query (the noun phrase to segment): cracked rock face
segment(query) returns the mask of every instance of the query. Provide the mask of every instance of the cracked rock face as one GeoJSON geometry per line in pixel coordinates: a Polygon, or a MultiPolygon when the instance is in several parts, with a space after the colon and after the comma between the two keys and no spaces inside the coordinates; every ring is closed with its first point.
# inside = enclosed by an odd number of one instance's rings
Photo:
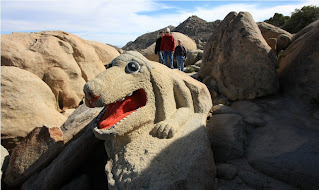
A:
{"type": "MultiPolygon", "coordinates": [[[[76,108],[84,95],[82,91],[85,81],[90,80],[105,69],[104,64],[106,60],[101,60],[97,51],[105,48],[99,44],[99,48],[95,48],[88,42],[72,34],[60,31],[44,31],[46,32],[28,33],[17,33],[2,35],[1,48],[1,66],[14,66],[28,71],[36,75],[49,85],[54,94],[60,110],[63,110],[71,108],[76,108]]],[[[111,54],[108,59],[114,59],[119,54],[111,54]]],[[[107,48],[110,49],[109,45],[107,48]]]]}

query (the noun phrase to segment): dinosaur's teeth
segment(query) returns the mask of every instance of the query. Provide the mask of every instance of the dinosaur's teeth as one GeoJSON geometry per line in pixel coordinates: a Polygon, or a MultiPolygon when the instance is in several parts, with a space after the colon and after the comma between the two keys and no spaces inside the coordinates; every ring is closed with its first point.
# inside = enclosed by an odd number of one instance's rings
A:
{"type": "Polygon", "coordinates": [[[122,101],[126,100],[124,99],[126,98],[122,98],[122,101]]]}
{"type": "Polygon", "coordinates": [[[132,96],[134,94],[132,93],[131,93],[127,96],[132,96]]]}

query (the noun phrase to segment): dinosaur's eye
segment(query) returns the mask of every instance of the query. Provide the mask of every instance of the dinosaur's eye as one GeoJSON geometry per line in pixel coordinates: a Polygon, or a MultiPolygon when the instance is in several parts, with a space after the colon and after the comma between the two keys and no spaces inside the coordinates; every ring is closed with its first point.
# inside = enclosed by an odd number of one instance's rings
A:
{"type": "Polygon", "coordinates": [[[134,73],[139,71],[140,70],[140,66],[136,61],[132,61],[127,64],[125,69],[127,73],[134,73]]]}

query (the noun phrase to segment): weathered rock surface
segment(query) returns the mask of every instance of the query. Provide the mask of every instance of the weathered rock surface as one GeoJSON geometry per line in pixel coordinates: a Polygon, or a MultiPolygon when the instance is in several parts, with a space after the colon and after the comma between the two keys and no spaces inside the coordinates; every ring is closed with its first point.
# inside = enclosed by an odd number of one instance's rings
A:
{"type": "Polygon", "coordinates": [[[229,180],[234,179],[234,178],[237,173],[237,168],[230,164],[217,164],[216,167],[216,174],[218,178],[229,180]]]}
{"type": "Polygon", "coordinates": [[[243,143],[244,141],[244,131],[242,117],[236,114],[219,114],[213,116],[209,121],[207,125],[209,137],[214,155],[215,161],[218,163],[222,163],[235,158],[242,157],[244,153],[243,143]]]}
{"type": "Polygon", "coordinates": [[[191,50],[187,51],[187,59],[185,61],[185,66],[193,65],[198,61],[202,59],[203,55],[203,50],[191,50]]]}
{"type": "Polygon", "coordinates": [[[282,89],[285,93],[289,95],[309,102],[310,101],[319,102],[319,44],[317,43],[319,40],[319,21],[314,22],[296,34],[298,37],[285,51],[282,56],[280,60],[280,67],[278,70],[280,84],[282,89]]]}
{"type": "MultiPolygon", "coordinates": [[[[132,41],[127,43],[126,45],[122,47],[122,49],[127,51],[132,50],[141,51],[139,50],[145,49],[152,45],[155,41],[156,43],[156,39],[159,38],[159,32],[161,31],[165,32],[164,31],[167,27],[170,28],[171,32],[175,27],[170,25],[166,27],[153,32],[151,32],[144,34],[140,36],[133,42],[132,41]]],[[[154,48],[153,51],[154,53],[154,48]]],[[[155,49],[155,46],[154,47],[155,49]]]]}
{"type": "MultiPolygon", "coordinates": [[[[88,126],[87,124],[86,131],[79,138],[72,142],[51,162],[49,166],[44,169],[31,177],[23,184],[21,189],[26,190],[32,190],[36,189],[47,190],[53,190],[58,189],[62,187],[74,177],[79,169],[80,168],[87,167],[83,165],[89,165],[93,167],[95,163],[87,162],[89,157],[99,157],[93,152],[97,152],[96,151],[95,147],[99,147],[103,150],[103,141],[98,140],[93,134],[92,130],[92,126],[95,121],[94,119],[88,126]]],[[[100,169],[103,170],[103,168],[100,169]]]]}
{"type": "Polygon", "coordinates": [[[238,14],[234,12],[230,12],[214,31],[206,45],[204,51],[203,60],[199,74],[200,78],[212,77],[216,82],[216,86],[212,87],[217,89],[217,91],[233,101],[243,99],[251,99],[276,93],[279,87],[276,69],[278,62],[273,52],[262,36],[258,27],[249,13],[245,12],[241,12],[238,14]]]}
{"type": "MultiPolygon", "coordinates": [[[[175,45],[177,45],[177,41],[179,38],[182,42],[183,47],[184,46],[187,51],[194,50],[196,50],[197,49],[196,44],[192,39],[185,35],[181,33],[177,32],[173,32],[171,33],[174,37],[175,43],[175,45]]],[[[154,53],[155,47],[155,41],[151,46],[147,47],[147,48],[140,51],[145,57],[152,61],[154,61],[158,62],[158,55],[154,53]]]]}
{"type": "Polygon", "coordinates": [[[28,71],[15,67],[1,66],[1,135],[2,145],[10,151],[18,144],[20,140],[36,127],[39,127],[43,125],[50,127],[60,127],[67,118],[57,111],[58,106],[51,90],[40,78],[28,71]]]}
{"type": "Polygon", "coordinates": [[[108,64],[115,58],[120,55],[119,51],[113,47],[109,45],[101,43],[102,42],[90,41],[86,41],[91,45],[92,45],[95,50],[96,53],[101,61],[102,61],[103,65],[107,65],[108,64]]]}
{"type": "Polygon", "coordinates": [[[293,35],[286,31],[280,28],[268,23],[264,22],[257,22],[258,26],[262,34],[266,41],[273,50],[277,52],[278,51],[283,50],[287,48],[293,35]],[[273,40],[273,38],[278,40],[277,41],[275,48],[271,47],[273,46],[272,38],[273,40]],[[281,37],[281,38],[279,37],[280,35],[281,37]]]}
{"type": "Polygon", "coordinates": [[[55,127],[49,128],[45,126],[42,127],[38,127],[33,130],[22,140],[20,144],[15,147],[11,155],[10,160],[8,167],[6,171],[4,180],[7,185],[11,186],[19,186],[35,173],[39,171],[53,160],[57,154],[61,152],[64,146],[63,140],[63,136],[62,132],[59,127],[55,127]]]}
{"type": "Polygon", "coordinates": [[[279,189],[292,190],[296,190],[298,189],[290,185],[275,179],[264,174],[251,167],[245,158],[243,158],[239,159],[231,160],[230,162],[237,170],[237,174],[234,180],[225,180],[223,181],[219,180],[219,182],[223,182],[219,185],[224,189],[279,189]]]}
{"type": "Polygon", "coordinates": [[[82,175],[68,183],[68,184],[64,186],[59,190],[88,190],[90,189],[90,185],[88,184],[90,184],[89,177],[87,175],[83,174],[82,175]]]}
{"type": "Polygon", "coordinates": [[[188,18],[183,22],[173,29],[173,32],[179,32],[184,34],[188,36],[196,42],[198,49],[203,49],[211,34],[221,21],[217,20],[213,22],[208,22],[194,15],[188,18]]]}
{"type": "Polygon", "coordinates": [[[276,51],[277,55],[281,50],[284,50],[290,45],[292,37],[293,36],[285,34],[281,34],[277,37],[276,44],[276,51]]]}
{"type": "Polygon", "coordinates": [[[61,129],[63,132],[64,144],[68,144],[79,137],[85,132],[85,128],[98,114],[101,110],[103,108],[89,108],[83,104],[79,106],[65,122],[61,127],[61,129]]]}
{"type": "Polygon", "coordinates": [[[1,166],[0,164],[1,168],[0,175],[0,180],[2,180],[2,176],[3,174],[6,170],[8,166],[10,157],[8,150],[1,145],[1,166]]]}
{"type": "Polygon", "coordinates": [[[214,105],[211,110],[212,114],[216,115],[217,114],[238,114],[240,113],[236,111],[230,107],[223,104],[217,104],[219,105],[214,105]]]}
{"type": "Polygon", "coordinates": [[[84,95],[82,91],[85,81],[95,77],[99,73],[105,69],[103,63],[93,47],[86,41],[73,34],[60,31],[44,31],[46,32],[26,33],[16,33],[4,35],[1,36],[1,65],[18,67],[33,73],[46,82],[52,90],[59,105],[60,109],[76,108],[84,95]]]}
{"type": "MultiPolygon", "coordinates": [[[[253,101],[240,101],[231,107],[246,117],[251,118],[255,117],[266,121],[266,125],[258,128],[246,128],[247,141],[247,145],[245,149],[247,158],[252,167],[271,177],[285,182],[301,189],[317,189],[319,186],[318,178],[319,180],[319,145],[319,136],[318,132],[319,120],[314,117],[313,113],[318,109],[312,105],[296,101],[292,99],[277,97],[268,97],[270,98],[257,99],[253,101]]],[[[251,175],[244,175],[241,177],[239,171],[238,175],[243,179],[245,177],[247,181],[251,175]]]]}
{"type": "Polygon", "coordinates": [[[72,47],[73,51],[72,55],[77,64],[81,70],[81,75],[85,81],[87,81],[95,77],[96,75],[105,70],[103,63],[100,59],[98,54],[96,53],[95,48],[86,41],[73,34],[60,31],[44,31],[46,32],[41,32],[38,34],[45,35],[53,36],[66,43],[67,43],[72,47]]]}

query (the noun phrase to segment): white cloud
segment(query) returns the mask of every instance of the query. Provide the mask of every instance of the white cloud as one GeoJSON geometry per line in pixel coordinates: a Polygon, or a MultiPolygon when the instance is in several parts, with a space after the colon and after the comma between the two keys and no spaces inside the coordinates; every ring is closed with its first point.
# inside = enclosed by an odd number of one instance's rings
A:
{"type": "Polygon", "coordinates": [[[131,1],[123,0],[79,0],[75,1],[69,0],[59,0],[31,1],[32,0],[14,1],[3,1],[1,9],[2,14],[1,23],[2,31],[10,32],[27,31],[56,30],[61,30],[73,33],[85,39],[92,40],[118,45],[124,45],[129,41],[135,40],[139,35],[159,29],[169,25],[176,26],[192,15],[196,15],[208,21],[221,20],[231,11],[247,11],[251,13],[255,21],[262,21],[271,17],[276,12],[288,15],[297,8],[300,8],[305,5],[319,5],[318,0],[297,1],[293,4],[270,7],[260,7],[254,2],[235,2],[215,7],[196,7],[191,11],[185,11],[169,6],[169,2],[154,1],[148,0],[135,0],[131,1]],[[158,15],[147,14],[141,15],[141,12],[147,13],[147,12],[162,10],[162,14],[158,15]],[[174,10],[167,14],[164,10],[174,10]]]}

